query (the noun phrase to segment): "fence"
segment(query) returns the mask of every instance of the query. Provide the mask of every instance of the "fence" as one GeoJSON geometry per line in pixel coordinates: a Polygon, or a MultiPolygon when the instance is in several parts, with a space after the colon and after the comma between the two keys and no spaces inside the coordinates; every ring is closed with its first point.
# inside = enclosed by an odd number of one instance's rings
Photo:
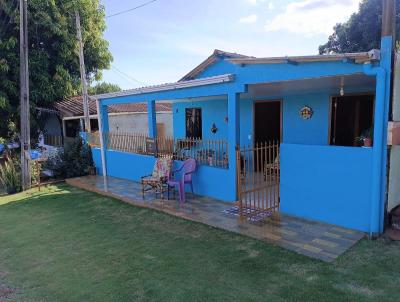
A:
{"type": "Polygon", "coordinates": [[[278,141],[257,144],[254,146],[244,147],[237,151],[237,159],[238,173],[237,177],[238,185],[238,193],[241,216],[253,216],[262,213],[268,214],[279,209],[280,189],[280,146],[278,141]]]}
{"type": "Polygon", "coordinates": [[[175,158],[179,160],[184,160],[188,158],[195,158],[198,164],[219,167],[227,169],[228,167],[228,142],[224,140],[204,140],[193,138],[189,138],[185,139],[177,139],[175,145],[175,158]]]}
{"type": "MultiPolygon", "coordinates": [[[[194,138],[176,139],[175,140],[171,137],[158,137],[154,139],[150,138],[146,134],[134,133],[110,132],[105,135],[104,139],[107,149],[138,154],[161,156],[171,155],[175,160],[185,160],[189,158],[194,158],[199,165],[205,165],[228,169],[228,145],[227,141],[221,140],[203,140],[194,138]]],[[[91,133],[87,135],[88,143],[92,146],[100,147],[99,133],[91,133]]]]}
{"type": "Polygon", "coordinates": [[[44,137],[44,144],[47,145],[57,147],[63,147],[64,145],[65,144],[73,141],[75,139],[70,137],[66,137],[55,135],[51,135],[45,134],[44,137]]]}

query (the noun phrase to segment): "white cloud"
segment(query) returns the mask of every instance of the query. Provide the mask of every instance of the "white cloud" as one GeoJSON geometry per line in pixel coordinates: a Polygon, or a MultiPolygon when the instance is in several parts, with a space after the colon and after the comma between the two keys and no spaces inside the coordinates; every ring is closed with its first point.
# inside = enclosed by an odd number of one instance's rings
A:
{"type": "Polygon", "coordinates": [[[253,5],[256,5],[260,3],[265,2],[265,0],[246,0],[247,2],[253,5]]]}
{"type": "Polygon", "coordinates": [[[281,30],[290,32],[309,35],[322,34],[328,35],[333,32],[333,28],[336,23],[343,22],[347,20],[351,14],[358,10],[359,0],[304,0],[297,2],[288,4],[284,12],[276,16],[265,24],[265,30],[269,32],[277,31],[281,31],[281,30]]]}
{"type": "Polygon", "coordinates": [[[274,10],[275,6],[273,2],[269,2],[268,5],[268,9],[270,10],[274,10]]]}
{"type": "Polygon", "coordinates": [[[247,16],[240,19],[239,21],[240,23],[244,23],[248,24],[257,22],[258,18],[259,17],[255,14],[253,14],[248,16],[247,16]]]}

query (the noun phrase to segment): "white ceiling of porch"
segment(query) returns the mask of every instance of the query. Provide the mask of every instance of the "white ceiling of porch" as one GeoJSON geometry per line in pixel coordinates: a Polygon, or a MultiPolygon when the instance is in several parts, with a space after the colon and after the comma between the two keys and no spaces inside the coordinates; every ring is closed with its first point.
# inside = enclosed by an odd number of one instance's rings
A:
{"type": "Polygon", "coordinates": [[[366,87],[371,91],[375,91],[375,78],[367,76],[363,74],[354,74],[337,77],[330,77],[316,78],[292,81],[285,81],[261,84],[249,85],[248,88],[248,92],[242,95],[243,98],[253,98],[269,96],[280,96],[297,94],[308,93],[315,93],[327,91],[332,94],[339,94],[341,86],[343,82],[344,93],[348,93],[361,88],[365,90],[366,87]]]}

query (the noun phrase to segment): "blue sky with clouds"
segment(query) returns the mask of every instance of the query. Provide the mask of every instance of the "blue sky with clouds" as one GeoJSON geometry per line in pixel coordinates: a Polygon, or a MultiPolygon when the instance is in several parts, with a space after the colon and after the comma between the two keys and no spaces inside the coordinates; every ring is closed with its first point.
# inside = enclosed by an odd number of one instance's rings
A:
{"type": "MultiPolygon", "coordinates": [[[[358,9],[359,0],[187,0],[157,0],[156,2],[131,12],[106,19],[107,27],[105,37],[109,42],[114,59],[111,70],[104,71],[103,81],[119,84],[124,89],[159,83],[174,82],[196,66],[216,49],[260,57],[275,56],[316,54],[319,45],[325,43],[335,23],[346,21],[350,15],[358,9]]],[[[106,10],[106,16],[143,4],[149,0],[101,0],[106,10]]]]}

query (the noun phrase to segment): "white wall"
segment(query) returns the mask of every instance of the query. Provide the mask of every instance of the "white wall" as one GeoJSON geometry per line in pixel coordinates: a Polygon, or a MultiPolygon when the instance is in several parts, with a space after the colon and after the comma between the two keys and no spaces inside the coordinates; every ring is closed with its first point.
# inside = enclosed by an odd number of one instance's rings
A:
{"type": "MultiPolygon", "coordinates": [[[[109,128],[110,132],[114,132],[118,131],[123,132],[128,132],[143,133],[148,134],[148,113],[128,113],[126,114],[109,115],[109,128]]],[[[157,113],[156,115],[157,123],[163,123],[165,126],[166,136],[173,136],[173,120],[171,112],[167,113],[157,113]]]]}

